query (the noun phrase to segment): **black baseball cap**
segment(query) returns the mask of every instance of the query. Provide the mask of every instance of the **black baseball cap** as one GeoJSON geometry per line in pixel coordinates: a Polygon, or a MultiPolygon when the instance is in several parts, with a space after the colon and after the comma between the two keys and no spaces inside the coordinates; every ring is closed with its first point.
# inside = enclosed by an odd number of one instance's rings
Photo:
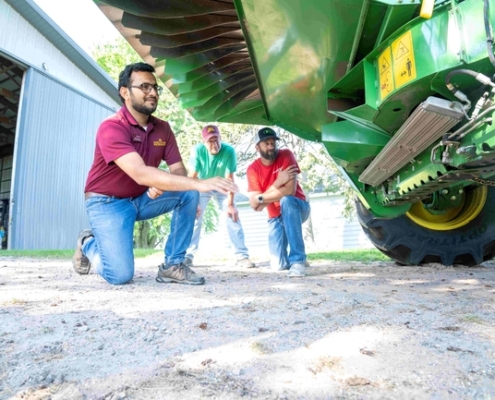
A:
{"type": "Polygon", "coordinates": [[[263,127],[265,128],[262,128],[258,131],[255,144],[257,144],[260,142],[270,138],[274,138],[276,140],[280,140],[280,138],[279,138],[274,130],[268,127],[263,127]]]}

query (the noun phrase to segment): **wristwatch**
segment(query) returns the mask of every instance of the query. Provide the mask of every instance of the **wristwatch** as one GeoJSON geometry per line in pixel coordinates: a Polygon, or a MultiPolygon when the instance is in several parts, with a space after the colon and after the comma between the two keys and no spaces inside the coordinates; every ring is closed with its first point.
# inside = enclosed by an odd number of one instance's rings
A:
{"type": "Polygon", "coordinates": [[[260,203],[261,205],[264,201],[263,195],[259,195],[258,198],[259,205],[260,203]]]}

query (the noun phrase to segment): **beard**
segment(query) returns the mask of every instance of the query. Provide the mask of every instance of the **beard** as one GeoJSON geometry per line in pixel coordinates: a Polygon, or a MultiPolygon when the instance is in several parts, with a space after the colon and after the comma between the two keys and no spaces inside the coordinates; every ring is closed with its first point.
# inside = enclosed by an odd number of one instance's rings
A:
{"type": "Polygon", "coordinates": [[[155,106],[148,106],[144,103],[140,104],[137,103],[134,98],[131,97],[131,103],[133,108],[138,112],[142,114],[150,116],[151,115],[156,111],[157,105],[157,101],[155,101],[155,106]]]}
{"type": "Polygon", "coordinates": [[[216,155],[220,152],[221,148],[221,143],[218,143],[220,144],[210,147],[209,146],[209,151],[211,155],[216,155]]]}
{"type": "Polygon", "coordinates": [[[269,161],[274,161],[277,157],[279,149],[268,150],[265,152],[260,149],[260,156],[265,159],[269,161]]]}

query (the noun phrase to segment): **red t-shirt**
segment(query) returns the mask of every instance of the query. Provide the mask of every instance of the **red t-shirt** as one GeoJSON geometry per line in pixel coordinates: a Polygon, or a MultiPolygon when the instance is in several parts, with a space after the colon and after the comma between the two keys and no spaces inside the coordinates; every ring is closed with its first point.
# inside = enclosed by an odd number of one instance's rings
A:
{"type": "MultiPolygon", "coordinates": [[[[285,169],[290,166],[294,165],[298,168],[298,172],[301,172],[293,153],[288,149],[280,149],[278,153],[277,157],[272,165],[268,166],[263,165],[260,159],[255,160],[247,169],[248,191],[251,192],[259,192],[264,193],[274,183],[278,176],[278,172],[285,169]]],[[[269,204],[266,208],[268,211],[269,218],[274,218],[280,216],[280,202],[274,202],[269,204]]],[[[296,182],[296,188],[295,197],[296,197],[302,200],[306,200],[304,193],[298,182],[296,182]]]]}
{"type": "Polygon", "coordinates": [[[182,161],[175,137],[168,123],[155,117],[150,117],[146,131],[141,127],[124,105],[119,111],[102,122],[96,136],[96,144],[93,163],[89,172],[84,192],[94,192],[110,196],[123,197],[137,197],[144,193],[148,188],[138,184],[113,162],[125,154],[136,152],[142,157],[147,166],[158,167],[162,160],[171,165],[182,161]]]}

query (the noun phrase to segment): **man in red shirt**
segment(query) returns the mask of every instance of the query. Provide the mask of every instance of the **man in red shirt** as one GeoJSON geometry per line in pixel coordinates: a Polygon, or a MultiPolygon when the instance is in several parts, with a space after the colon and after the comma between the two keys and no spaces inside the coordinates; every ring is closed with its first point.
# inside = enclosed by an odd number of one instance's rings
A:
{"type": "Polygon", "coordinates": [[[302,230],[302,225],[310,215],[310,207],[296,177],[300,172],[297,162],[292,152],[288,149],[278,149],[277,144],[279,138],[273,129],[266,127],[258,131],[256,141],[256,149],[261,156],[251,164],[247,170],[248,188],[251,207],[256,211],[262,211],[265,207],[268,212],[270,261],[272,267],[278,270],[289,270],[288,277],[300,277],[305,276],[305,270],[306,256],[302,230]],[[286,247],[290,249],[289,254],[286,247]]]}
{"type": "Polygon", "coordinates": [[[89,172],[85,188],[85,204],[91,228],[82,231],[79,235],[72,265],[78,274],[88,274],[91,266],[110,284],[123,284],[129,282],[134,276],[133,231],[135,222],[152,218],[173,211],[170,232],[165,247],[165,260],[158,268],[157,281],[199,285],[206,281],[183,263],[186,251],[191,239],[200,192],[217,191],[222,193],[235,192],[239,189],[232,181],[220,177],[204,180],[197,180],[188,177],[173,133],[168,123],[152,116],[157,107],[158,99],[163,89],[157,85],[153,66],[143,63],[130,64],[120,73],[118,88],[123,107],[114,115],[104,120],[98,129],[93,163],[89,172]],[[162,159],[168,166],[169,172],[157,169],[162,159]]]}

